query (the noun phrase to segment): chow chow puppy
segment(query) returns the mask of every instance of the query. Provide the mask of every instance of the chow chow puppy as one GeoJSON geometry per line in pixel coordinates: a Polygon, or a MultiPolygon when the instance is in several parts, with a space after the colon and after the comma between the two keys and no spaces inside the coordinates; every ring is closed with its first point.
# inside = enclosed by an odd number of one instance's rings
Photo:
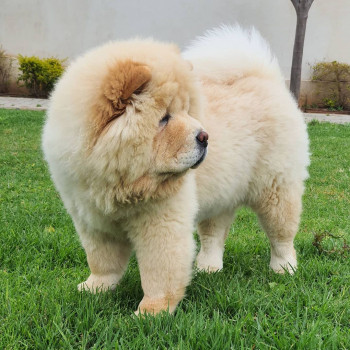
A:
{"type": "Polygon", "coordinates": [[[151,40],[134,40],[109,43],[89,52],[71,64],[56,86],[52,96],[43,135],[43,148],[53,180],[72,219],[86,253],[91,274],[86,281],[78,285],[78,290],[101,291],[115,288],[123,275],[132,251],[136,252],[144,295],[137,312],[157,313],[163,310],[173,311],[183,296],[191,278],[195,249],[193,233],[196,224],[202,246],[195,262],[198,268],[210,272],[222,270],[224,245],[237,208],[248,205],[255,211],[269,239],[271,247],[271,268],[278,273],[295,271],[297,262],[293,241],[297,231],[302,207],[302,196],[309,162],[308,151],[308,137],[302,115],[286,87],[276,59],[272,56],[266,43],[254,29],[246,31],[237,26],[217,28],[198,39],[181,55],[176,46],[151,40]]]}

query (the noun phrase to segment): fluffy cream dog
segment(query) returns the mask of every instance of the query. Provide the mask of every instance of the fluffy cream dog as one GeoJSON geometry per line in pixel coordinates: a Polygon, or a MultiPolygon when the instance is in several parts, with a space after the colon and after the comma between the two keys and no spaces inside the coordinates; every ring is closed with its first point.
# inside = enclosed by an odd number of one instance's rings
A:
{"type": "Polygon", "coordinates": [[[91,276],[77,288],[95,291],[115,288],[125,271],[131,252],[135,250],[139,266],[144,296],[137,311],[157,313],[168,308],[171,313],[184,295],[186,287],[190,281],[195,249],[193,233],[196,223],[202,246],[197,257],[197,267],[211,272],[222,269],[224,244],[237,208],[243,205],[251,207],[257,214],[271,244],[271,268],[278,273],[293,272],[297,265],[293,241],[298,228],[302,205],[301,201],[309,162],[307,133],[302,115],[286,87],[277,63],[261,36],[253,30],[245,32],[238,27],[222,27],[197,40],[182,56],[175,46],[150,40],[137,40],[110,43],[89,52],[72,63],[54,90],[43,135],[43,148],[54,182],[73,221],[87,255],[91,276]],[[208,156],[200,166],[207,153],[208,133],[210,138],[208,156]]]}

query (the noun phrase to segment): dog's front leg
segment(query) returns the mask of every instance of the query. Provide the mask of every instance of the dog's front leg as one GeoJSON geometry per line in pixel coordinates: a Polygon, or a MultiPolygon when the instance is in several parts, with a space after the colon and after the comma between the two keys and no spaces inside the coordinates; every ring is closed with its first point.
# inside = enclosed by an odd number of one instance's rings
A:
{"type": "Polygon", "coordinates": [[[83,291],[84,289],[93,293],[115,289],[127,266],[132,250],[131,242],[125,236],[116,234],[110,234],[89,228],[85,225],[80,225],[76,223],[76,227],[80,237],[83,246],[86,252],[87,258],[91,273],[87,280],[78,285],[78,290],[83,291]]]}
{"type": "Polygon", "coordinates": [[[189,284],[192,273],[192,264],[194,256],[195,246],[192,233],[193,225],[191,221],[185,222],[180,222],[175,218],[171,219],[167,213],[156,218],[149,218],[145,221],[137,234],[133,235],[132,239],[135,249],[140,271],[142,287],[144,292],[144,296],[135,314],[142,313],[147,313],[156,314],[162,311],[169,311],[171,314],[184,296],[186,286],[189,284]]]}

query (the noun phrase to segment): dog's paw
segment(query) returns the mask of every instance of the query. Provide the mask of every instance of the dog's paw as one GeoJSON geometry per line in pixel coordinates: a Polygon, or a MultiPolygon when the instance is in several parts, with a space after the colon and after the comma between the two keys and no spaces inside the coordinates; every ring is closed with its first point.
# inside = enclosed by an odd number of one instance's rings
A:
{"type": "Polygon", "coordinates": [[[140,303],[137,310],[133,313],[137,316],[147,314],[152,315],[156,315],[160,313],[173,313],[177,305],[182,297],[176,296],[171,297],[155,298],[144,297],[140,303]]]}
{"type": "Polygon", "coordinates": [[[203,271],[210,273],[216,272],[222,270],[223,266],[222,253],[215,252],[211,252],[211,254],[206,254],[201,250],[197,256],[196,261],[196,265],[198,270],[203,271]]]}
{"type": "Polygon", "coordinates": [[[285,274],[283,273],[287,272],[292,275],[293,274],[294,274],[297,269],[297,261],[295,257],[291,256],[287,259],[282,258],[280,257],[272,256],[271,258],[270,265],[271,269],[276,273],[281,274],[285,274]]]}
{"type": "Polygon", "coordinates": [[[216,272],[222,270],[223,266],[222,258],[213,256],[211,257],[205,255],[200,252],[197,257],[196,261],[196,265],[198,270],[203,271],[210,273],[216,272]]]}
{"type": "Polygon", "coordinates": [[[102,276],[99,276],[91,274],[88,279],[84,282],[80,283],[77,287],[80,292],[85,291],[87,291],[94,294],[100,292],[104,292],[109,290],[113,290],[115,289],[117,285],[119,280],[119,276],[115,274],[106,275],[102,276]]]}

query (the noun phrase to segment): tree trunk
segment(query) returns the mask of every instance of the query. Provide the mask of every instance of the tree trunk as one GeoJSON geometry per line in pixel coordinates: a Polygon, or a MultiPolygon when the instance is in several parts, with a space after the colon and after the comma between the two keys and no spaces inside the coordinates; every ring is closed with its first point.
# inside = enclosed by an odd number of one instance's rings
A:
{"type": "Polygon", "coordinates": [[[293,51],[293,58],[292,63],[290,85],[290,89],[296,100],[298,103],[300,93],[301,75],[303,52],[304,42],[306,30],[306,25],[308,16],[308,12],[312,4],[313,0],[291,0],[293,4],[296,11],[297,16],[297,20],[295,38],[294,46],[293,51]]]}
{"type": "Polygon", "coordinates": [[[298,101],[300,93],[301,77],[301,73],[303,53],[304,41],[305,37],[307,17],[302,18],[298,15],[297,21],[295,39],[293,52],[293,56],[291,72],[290,89],[294,96],[297,102],[298,101]]]}

